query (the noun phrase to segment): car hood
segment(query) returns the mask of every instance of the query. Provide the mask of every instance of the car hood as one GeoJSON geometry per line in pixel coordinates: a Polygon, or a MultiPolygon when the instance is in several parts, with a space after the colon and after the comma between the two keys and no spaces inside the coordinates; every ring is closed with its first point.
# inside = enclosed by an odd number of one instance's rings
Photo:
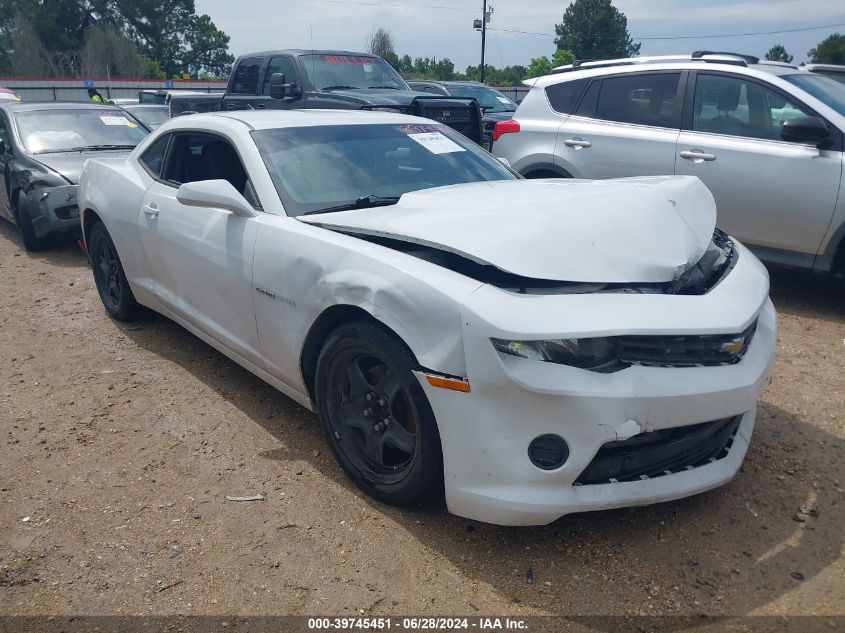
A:
{"type": "Polygon", "coordinates": [[[31,155],[32,159],[59,174],[71,184],[78,184],[83,166],[88,159],[111,158],[121,158],[129,155],[132,150],[109,150],[107,151],[95,151],[71,152],[51,154],[41,154],[31,155]]]}
{"type": "Polygon", "coordinates": [[[713,236],[717,210],[712,195],[698,178],[689,176],[661,176],[598,181],[560,179],[483,182],[429,189],[405,194],[396,205],[298,217],[300,221],[340,232],[390,238],[444,250],[525,278],[574,282],[619,283],[649,283],[674,281],[701,258],[713,236]]]}
{"type": "Polygon", "coordinates": [[[344,90],[338,89],[329,91],[323,94],[329,94],[348,99],[352,99],[365,102],[369,105],[383,107],[402,107],[409,106],[415,98],[420,97],[438,98],[447,100],[458,98],[443,96],[433,95],[429,93],[412,91],[408,91],[389,89],[348,89],[344,90]]]}

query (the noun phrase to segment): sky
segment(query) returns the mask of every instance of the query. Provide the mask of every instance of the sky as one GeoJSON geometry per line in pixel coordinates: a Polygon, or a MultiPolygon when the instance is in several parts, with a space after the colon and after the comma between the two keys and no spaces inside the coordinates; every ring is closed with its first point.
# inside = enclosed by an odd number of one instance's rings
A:
{"type": "MultiPolygon", "coordinates": [[[[398,53],[418,57],[449,57],[461,72],[466,66],[480,63],[480,34],[472,28],[473,19],[481,17],[482,0],[238,0],[196,0],[197,13],[208,13],[218,27],[231,36],[230,51],[236,55],[263,50],[287,48],[320,48],[365,51],[368,35],[380,26],[391,32],[398,53]]],[[[641,55],[684,53],[702,49],[738,52],[762,56],[773,44],[782,43],[795,58],[795,64],[807,60],[807,52],[827,36],[836,32],[845,33],[845,0],[706,0],[615,0],[614,5],[628,17],[629,33],[642,44],[641,55]],[[736,35],[786,30],[795,32],[760,35],[736,35]],[[825,28],[802,31],[794,30],[820,26],[825,28]],[[648,39],[682,37],[692,39],[648,39]],[[733,37],[712,38],[718,34],[733,37]]],[[[487,39],[486,63],[498,66],[529,63],[531,57],[554,54],[554,25],[560,22],[568,3],[545,0],[488,0],[494,10],[487,39]]]]}

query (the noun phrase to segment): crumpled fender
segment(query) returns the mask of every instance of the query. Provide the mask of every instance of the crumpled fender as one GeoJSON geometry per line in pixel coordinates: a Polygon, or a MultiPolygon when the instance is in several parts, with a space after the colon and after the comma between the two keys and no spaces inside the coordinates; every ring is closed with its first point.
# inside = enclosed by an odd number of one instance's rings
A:
{"type": "Polygon", "coordinates": [[[77,185],[64,185],[64,186],[36,189],[29,192],[22,197],[18,213],[28,213],[36,237],[40,238],[56,230],[63,230],[71,227],[79,223],[79,213],[77,205],[77,185]],[[75,211],[67,218],[57,217],[56,210],[73,205],[75,211]]]}

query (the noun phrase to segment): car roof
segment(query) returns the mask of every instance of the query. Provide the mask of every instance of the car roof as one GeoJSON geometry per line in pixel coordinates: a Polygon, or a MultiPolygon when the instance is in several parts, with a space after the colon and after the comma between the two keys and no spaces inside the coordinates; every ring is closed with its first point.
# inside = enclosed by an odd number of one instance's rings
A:
{"type": "Polygon", "coordinates": [[[0,103],[0,107],[11,112],[41,111],[74,109],[83,110],[96,110],[111,109],[120,110],[119,106],[106,103],[80,102],[54,102],[16,102],[0,103]]]}
{"type": "Polygon", "coordinates": [[[586,65],[572,68],[567,67],[565,71],[523,81],[524,85],[539,87],[543,87],[563,82],[582,78],[599,77],[607,75],[666,70],[717,70],[737,74],[744,74],[761,78],[767,75],[780,76],[794,74],[802,74],[808,72],[797,66],[776,62],[762,62],[751,64],[721,63],[715,60],[705,62],[689,59],[680,59],[675,56],[662,58],[650,58],[645,62],[616,63],[616,61],[590,66],[586,65]]]}
{"type": "Polygon", "coordinates": [[[287,54],[298,55],[307,54],[344,56],[369,57],[376,58],[380,56],[374,54],[368,53],[350,51],[336,50],[314,49],[278,49],[276,50],[269,50],[246,54],[239,56],[239,58],[247,58],[287,54]]]}
{"type": "Polygon", "coordinates": [[[278,110],[234,111],[190,114],[176,117],[168,124],[170,130],[179,127],[189,127],[199,122],[218,122],[221,118],[240,122],[256,130],[290,127],[301,127],[331,125],[344,125],[411,124],[423,122],[436,123],[421,118],[403,114],[354,110],[315,109],[311,110],[278,110]]]}

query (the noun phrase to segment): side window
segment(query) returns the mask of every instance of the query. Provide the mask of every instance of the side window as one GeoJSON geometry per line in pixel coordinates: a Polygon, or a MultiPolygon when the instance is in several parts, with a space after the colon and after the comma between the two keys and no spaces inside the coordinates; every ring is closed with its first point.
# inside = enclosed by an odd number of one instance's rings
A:
{"type": "Polygon", "coordinates": [[[140,156],[139,161],[145,168],[152,177],[157,179],[161,177],[161,173],[168,144],[171,136],[167,134],[157,140],[140,156]]]}
{"type": "Polygon", "coordinates": [[[203,133],[175,133],[168,153],[165,167],[162,175],[163,179],[176,185],[207,180],[227,180],[242,194],[249,195],[248,178],[242,163],[236,151],[228,141],[216,135],[203,133]]]}
{"type": "Polygon", "coordinates": [[[580,102],[574,114],[581,117],[595,118],[599,95],[601,87],[601,80],[593,80],[580,102]]]}
{"type": "Polygon", "coordinates": [[[780,133],[783,123],[789,119],[811,115],[797,104],[771,89],[754,82],[742,78],[716,75],[698,74],[696,81],[692,130],[697,131],[770,140],[780,140],[780,133]]]}
{"type": "Polygon", "coordinates": [[[242,59],[235,69],[230,92],[231,94],[250,95],[256,95],[258,92],[258,87],[259,75],[264,58],[262,57],[242,59]]]}
{"type": "Polygon", "coordinates": [[[675,115],[677,107],[677,93],[681,73],[640,73],[623,76],[603,78],[596,111],[596,117],[603,120],[661,127],[675,127],[675,115]]]}
{"type": "Polygon", "coordinates": [[[287,83],[293,83],[298,81],[296,69],[293,59],[288,56],[271,58],[266,71],[263,84],[262,95],[269,95],[269,88],[272,75],[276,73],[281,73],[285,75],[285,79],[287,83]]]}
{"type": "Polygon", "coordinates": [[[556,112],[564,114],[572,114],[578,99],[589,81],[587,78],[573,81],[566,81],[553,85],[547,86],[545,90],[552,109],[556,112]]]}
{"type": "Polygon", "coordinates": [[[8,129],[5,116],[0,115],[0,141],[4,144],[6,153],[13,151],[10,145],[9,129],[8,129]]]}

